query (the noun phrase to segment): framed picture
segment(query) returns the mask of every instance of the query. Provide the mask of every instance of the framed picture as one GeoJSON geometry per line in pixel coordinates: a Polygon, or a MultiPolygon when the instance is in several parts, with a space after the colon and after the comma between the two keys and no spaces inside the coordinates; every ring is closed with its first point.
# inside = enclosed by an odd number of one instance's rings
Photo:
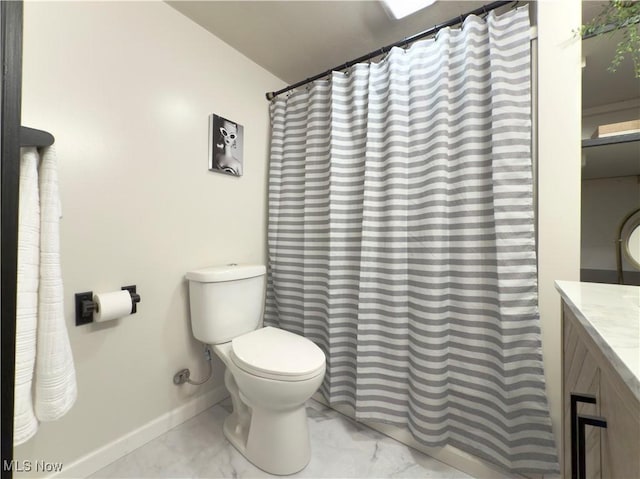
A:
{"type": "Polygon", "coordinates": [[[209,117],[209,170],[239,177],[243,175],[243,126],[237,123],[212,113],[209,117]]]}

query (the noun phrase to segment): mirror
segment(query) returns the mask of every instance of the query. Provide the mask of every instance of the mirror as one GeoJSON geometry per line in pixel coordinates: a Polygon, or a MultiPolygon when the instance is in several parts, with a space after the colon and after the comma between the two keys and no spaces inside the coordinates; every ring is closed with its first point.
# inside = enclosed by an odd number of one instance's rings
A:
{"type": "Polygon", "coordinates": [[[628,217],[621,227],[621,234],[620,239],[623,252],[626,260],[637,269],[640,269],[640,209],[638,209],[628,217]]]}
{"type": "MultiPolygon", "coordinates": [[[[634,232],[631,223],[626,223],[624,243],[620,242],[621,224],[627,220],[630,214],[640,208],[640,102],[640,78],[635,77],[633,61],[626,57],[614,73],[607,70],[616,51],[616,46],[623,36],[621,30],[608,33],[584,39],[582,43],[583,66],[582,74],[582,150],[581,215],[581,281],[614,284],[619,283],[640,285],[640,231],[634,232]]],[[[590,22],[603,8],[602,2],[583,1],[583,24],[590,22]]]]}
{"type": "Polygon", "coordinates": [[[627,255],[628,260],[633,263],[636,268],[640,269],[640,225],[637,225],[629,237],[627,242],[625,246],[625,251],[627,255]]]}

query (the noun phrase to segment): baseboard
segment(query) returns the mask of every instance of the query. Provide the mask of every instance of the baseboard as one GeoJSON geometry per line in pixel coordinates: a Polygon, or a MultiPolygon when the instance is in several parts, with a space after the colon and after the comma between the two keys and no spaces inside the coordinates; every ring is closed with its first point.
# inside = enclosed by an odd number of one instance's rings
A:
{"type": "MultiPolygon", "coordinates": [[[[421,444],[414,439],[408,430],[387,424],[365,421],[360,422],[372,429],[392,438],[401,443],[465,473],[477,479],[525,479],[521,475],[509,473],[501,469],[497,466],[451,446],[440,448],[430,448],[421,444]]],[[[353,409],[345,406],[330,406],[319,392],[311,398],[352,419],[354,418],[353,409]]]]}
{"type": "Polygon", "coordinates": [[[219,402],[228,396],[226,388],[222,385],[206,393],[198,396],[188,402],[107,444],[97,449],[66,466],[57,474],[49,477],[54,478],[86,478],[111,463],[191,418],[219,402]]]}

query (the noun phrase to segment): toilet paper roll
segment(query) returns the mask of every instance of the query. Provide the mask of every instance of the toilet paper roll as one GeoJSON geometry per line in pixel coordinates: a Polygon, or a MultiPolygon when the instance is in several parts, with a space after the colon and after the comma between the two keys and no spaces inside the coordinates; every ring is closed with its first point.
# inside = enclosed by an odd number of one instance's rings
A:
{"type": "Polygon", "coordinates": [[[99,293],[94,295],[94,301],[97,307],[93,314],[93,318],[95,322],[103,322],[126,316],[131,314],[132,306],[131,294],[126,290],[106,293],[99,293]]]}

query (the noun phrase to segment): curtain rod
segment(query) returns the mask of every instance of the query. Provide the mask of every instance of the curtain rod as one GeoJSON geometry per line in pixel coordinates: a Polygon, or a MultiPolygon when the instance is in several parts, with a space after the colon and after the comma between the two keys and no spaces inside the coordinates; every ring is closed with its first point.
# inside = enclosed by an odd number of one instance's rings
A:
{"type": "Polygon", "coordinates": [[[404,39],[371,52],[355,59],[316,75],[274,92],[267,92],[265,95],[269,101],[279,95],[329,75],[334,71],[338,71],[347,69],[354,65],[371,59],[386,53],[394,47],[402,47],[428,36],[435,34],[441,29],[463,23],[468,16],[475,15],[484,14],[511,3],[516,4],[519,2],[512,0],[505,1],[495,1],[467,13],[451,19],[412,36],[404,39]]]}

